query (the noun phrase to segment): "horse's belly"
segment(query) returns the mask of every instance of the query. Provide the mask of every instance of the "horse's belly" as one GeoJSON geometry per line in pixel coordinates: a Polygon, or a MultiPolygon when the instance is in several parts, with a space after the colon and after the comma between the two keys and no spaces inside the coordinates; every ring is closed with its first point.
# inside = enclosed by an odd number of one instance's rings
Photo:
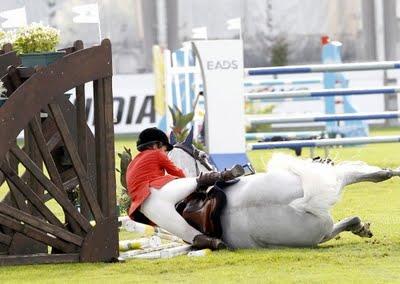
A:
{"type": "Polygon", "coordinates": [[[332,220],[329,218],[325,220],[309,213],[299,212],[288,206],[271,205],[267,208],[263,207],[253,207],[243,210],[226,212],[222,215],[223,233],[224,231],[223,239],[230,245],[237,248],[250,248],[259,247],[282,246],[301,247],[317,245],[332,227],[332,220]]]}
{"type": "Polygon", "coordinates": [[[328,218],[324,220],[320,217],[307,213],[297,211],[290,206],[290,202],[303,196],[300,180],[296,176],[284,172],[280,173],[274,173],[274,175],[244,179],[239,183],[226,191],[228,200],[227,205],[221,217],[221,221],[223,228],[223,239],[230,245],[237,248],[246,248],[276,246],[314,246],[320,242],[327,232],[331,230],[332,226],[332,220],[328,218]]]}

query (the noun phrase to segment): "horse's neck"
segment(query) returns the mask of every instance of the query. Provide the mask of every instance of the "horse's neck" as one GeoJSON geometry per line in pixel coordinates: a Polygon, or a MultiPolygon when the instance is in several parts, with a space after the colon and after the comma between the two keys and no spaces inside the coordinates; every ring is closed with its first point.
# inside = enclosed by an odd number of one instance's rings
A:
{"type": "Polygon", "coordinates": [[[198,176],[200,172],[208,172],[208,170],[198,161],[191,157],[186,153],[184,151],[177,149],[175,149],[170,152],[169,157],[174,163],[177,166],[182,169],[187,177],[194,177],[198,176]]]}

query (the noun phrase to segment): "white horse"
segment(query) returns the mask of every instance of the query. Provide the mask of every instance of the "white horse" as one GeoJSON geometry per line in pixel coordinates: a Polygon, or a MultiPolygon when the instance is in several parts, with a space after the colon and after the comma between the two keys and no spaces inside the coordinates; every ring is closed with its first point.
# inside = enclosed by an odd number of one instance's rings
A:
{"type": "MultiPolygon", "coordinates": [[[[314,247],[333,238],[343,231],[349,231],[361,237],[372,237],[368,224],[363,224],[359,217],[349,217],[335,224],[329,212],[332,206],[337,202],[344,187],[350,184],[367,181],[374,182],[380,182],[400,175],[400,170],[383,169],[360,162],[345,162],[335,165],[321,160],[317,162],[310,159],[306,160],[282,154],[275,154],[268,163],[267,172],[241,177],[239,182],[225,189],[227,204],[221,216],[223,231],[222,239],[233,248],[254,248],[280,246],[299,247],[314,247]]],[[[192,146],[192,138],[188,137],[185,142],[179,144],[169,153],[169,157],[190,176],[197,176],[200,171],[208,171],[207,164],[207,155],[192,146]]]]}

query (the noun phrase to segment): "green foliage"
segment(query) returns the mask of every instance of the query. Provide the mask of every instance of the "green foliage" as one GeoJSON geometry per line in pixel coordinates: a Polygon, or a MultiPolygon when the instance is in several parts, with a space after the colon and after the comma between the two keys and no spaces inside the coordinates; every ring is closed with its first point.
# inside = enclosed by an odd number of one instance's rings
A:
{"type": "Polygon", "coordinates": [[[289,45],[285,37],[284,36],[280,36],[278,37],[277,37],[271,48],[271,65],[274,66],[282,66],[287,65],[288,61],[289,45]]]}
{"type": "MultiPolygon", "coordinates": [[[[187,127],[188,124],[193,121],[194,116],[195,112],[194,111],[187,114],[183,114],[179,109],[178,107],[174,106],[173,108],[169,106],[168,107],[169,109],[173,120],[173,124],[171,127],[174,134],[177,140],[177,142],[183,142],[187,136],[189,132],[189,130],[187,127]]],[[[193,145],[198,149],[202,150],[205,148],[203,144],[201,142],[193,140],[193,145]]]]}
{"type": "Polygon", "coordinates": [[[0,48],[4,45],[8,43],[12,43],[11,44],[15,41],[15,32],[11,31],[5,31],[0,29],[0,48]]]}
{"type": "Polygon", "coordinates": [[[56,47],[60,40],[60,31],[49,26],[45,26],[39,23],[32,23],[31,25],[24,27],[20,28],[16,33],[15,38],[13,45],[14,49],[19,53],[33,53],[48,52],[55,51],[55,47],[56,47]]]}
{"type": "Polygon", "coordinates": [[[189,131],[186,126],[193,120],[194,116],[194,112],[191,112],[187,114],[183,114],[179,109],[178,107],[174,106],[173,108],[169,106],[168,107],[172,116],[173,124],[171,127],[176,137],[178,142],[180,142],[184,141],[187,136],[189,131]]]}
{"type": "Polygon", "coordinates": [[[120,209],[120,213],[122,213],[123,214],[127,212],[130,206],[131,200],[127,192],[126,178],[126,174],[127,168],[132,159],[132,156],[131,149],[124,146],[124,150],[122,152],[117,154],[120,159],[120,169],[116,169],[120,174],[120,182],[122,186],[121,191],[120,197],[119,197],[118,201],[120,209]]]}

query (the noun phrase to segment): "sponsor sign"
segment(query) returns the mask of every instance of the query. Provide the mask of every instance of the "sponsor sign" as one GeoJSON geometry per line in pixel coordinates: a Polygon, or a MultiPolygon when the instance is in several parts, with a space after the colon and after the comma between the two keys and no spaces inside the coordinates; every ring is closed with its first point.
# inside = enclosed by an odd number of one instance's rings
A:
{"type": "MultiPolygon", "coordinates": [[[[153,74],[140,74],[136,75],[113,75],[114,127],[115,134],[127,134],[138,133],[145,128],[157,126],[158,117],[156,114],[154,104],[154,78],[153,74]]],[[[94,113],[93,90],[92,84],[85,84],[86,100],[86,112],[88,124],[94,132],[94,113]]],[[[75,99],[74,90],[71,90],[72,95],[70,100],[74,103],[75,99]]]]}

